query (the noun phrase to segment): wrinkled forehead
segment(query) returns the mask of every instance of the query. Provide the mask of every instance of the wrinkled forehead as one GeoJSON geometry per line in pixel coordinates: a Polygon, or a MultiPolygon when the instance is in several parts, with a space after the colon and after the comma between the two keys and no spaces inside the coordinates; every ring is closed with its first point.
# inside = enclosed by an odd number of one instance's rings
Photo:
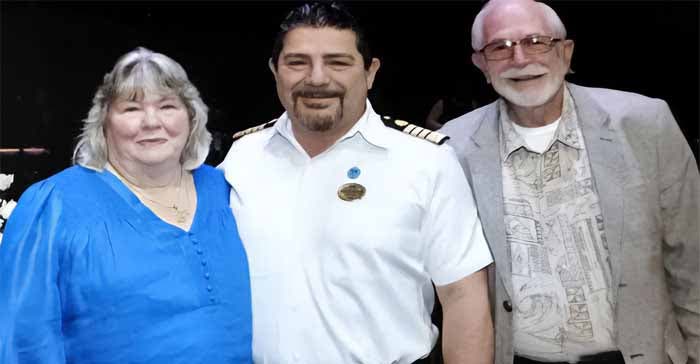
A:
{"type": "Polygon", "coordinates": [[[544,14],[539,6],[533,2],[514,2],[494,6],[486,15],[483,22],[484,38],[484,45],[496,40],[503,39],[518,40],[528,35],[536,34],[545,35],[551,35],[552,31],[545,20],[544,14]]]}

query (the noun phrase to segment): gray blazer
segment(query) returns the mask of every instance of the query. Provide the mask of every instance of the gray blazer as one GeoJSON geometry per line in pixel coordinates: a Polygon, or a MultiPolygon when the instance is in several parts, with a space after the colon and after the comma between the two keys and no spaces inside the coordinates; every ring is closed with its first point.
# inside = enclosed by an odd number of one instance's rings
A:
{"type": "MultiPolygon", "coordinates": [[[[685,139],[665,102],[636,94],[606,89],[589,88],[567,84],[574,100],[601,204],[613,273],[613,293],[616,298],[616,339],[627,364],[697,364],[700,341],[700,222],[698,213],[700,204],[700,180],[697,164],[685,139]]],[[[510,253],[505,236],[498,126],[499,110],[495,102],[446,123],[440,131],[452,137],[449,142],[456,151],[472,187],[482,224],[495,261],[495,267],[489,272],[490,290],[496,333],[496,364],[512,364],[512,293],[510,253]]]]}

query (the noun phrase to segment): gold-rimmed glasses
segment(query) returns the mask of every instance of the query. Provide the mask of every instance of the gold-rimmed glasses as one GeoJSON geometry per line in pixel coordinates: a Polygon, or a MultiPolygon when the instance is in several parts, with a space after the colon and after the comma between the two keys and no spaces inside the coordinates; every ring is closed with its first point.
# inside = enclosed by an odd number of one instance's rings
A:
{"type": "Polygon", "coordinates": [[[498,40],[488,44],[479,51],[480,53],[484,54],[485,58],[491,61],[504,60],[513,57],[515,46],[520,45],[523,52],[529,55],[547,53],[552,49],[556,43],[563,39],[555,38],[549,36],[537,35],[529,35],[517,41],[507,40],[498,40]]]}

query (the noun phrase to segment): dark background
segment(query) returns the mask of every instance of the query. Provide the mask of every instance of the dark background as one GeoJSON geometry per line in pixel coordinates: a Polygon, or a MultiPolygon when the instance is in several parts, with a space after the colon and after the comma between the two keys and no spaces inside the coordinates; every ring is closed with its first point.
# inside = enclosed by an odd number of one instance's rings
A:
{"type": "MultiPolygon", "coordinates": [[[[40,156],[17,155],[0,157],[0,172],[17,174],[12,193],[18,194],[28,185],[69,166],[75,141],[97,86],[119,56],[140,45],[165,54],[182,64],[210,107],[209,129],[218,137],[208,161],[216,165],[224,156],[233,132],[268,121],[283,112],[276,97],[273,78],[267,67],[272,42],[279,23],[296,2],[1,2],[0,10],[0,147],[46,147],[51,153],[40,156]]],[[[576,45],[572,67],[577,72],[568,79],[583,85],[627,90],[667,100],[697,156],[699,84],[699,40],[698,33],[699,3],[695,1],[621,1],[554,1],[549,3],[560,15],[576,45]]],[[[455,98],[470,109],[494,100],[496,96],[470,61],[469,33],[472,20],[484,2],[352,2],[347,4],[368,30],[373,51],[383,62],[370,97],[377,112],[422,124],[433,103],[440,97],[455,98]]]]}

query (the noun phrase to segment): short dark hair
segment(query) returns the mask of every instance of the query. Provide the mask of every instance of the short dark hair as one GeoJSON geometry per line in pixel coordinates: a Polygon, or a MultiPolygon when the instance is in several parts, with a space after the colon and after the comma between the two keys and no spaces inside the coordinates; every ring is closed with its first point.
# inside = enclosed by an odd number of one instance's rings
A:
{"type": "Polygon", "coordinates": [[[275,39],[272,50],[272,62],[277,69],[277,63],[284,44],[285,37],[288,32],[298,27],[311,27],[315,28],[330,27],[343,30],[347,29],[353,31],[356,36],[356,46],[363,59],[365,69],[369,69],[372,59],[369,45],[364,32],[355,18],[351,14],[346,7],[339,3],[335,2],[315,2],[302,5],[292,10],[280,25],[280,29],[275,39]]]}

